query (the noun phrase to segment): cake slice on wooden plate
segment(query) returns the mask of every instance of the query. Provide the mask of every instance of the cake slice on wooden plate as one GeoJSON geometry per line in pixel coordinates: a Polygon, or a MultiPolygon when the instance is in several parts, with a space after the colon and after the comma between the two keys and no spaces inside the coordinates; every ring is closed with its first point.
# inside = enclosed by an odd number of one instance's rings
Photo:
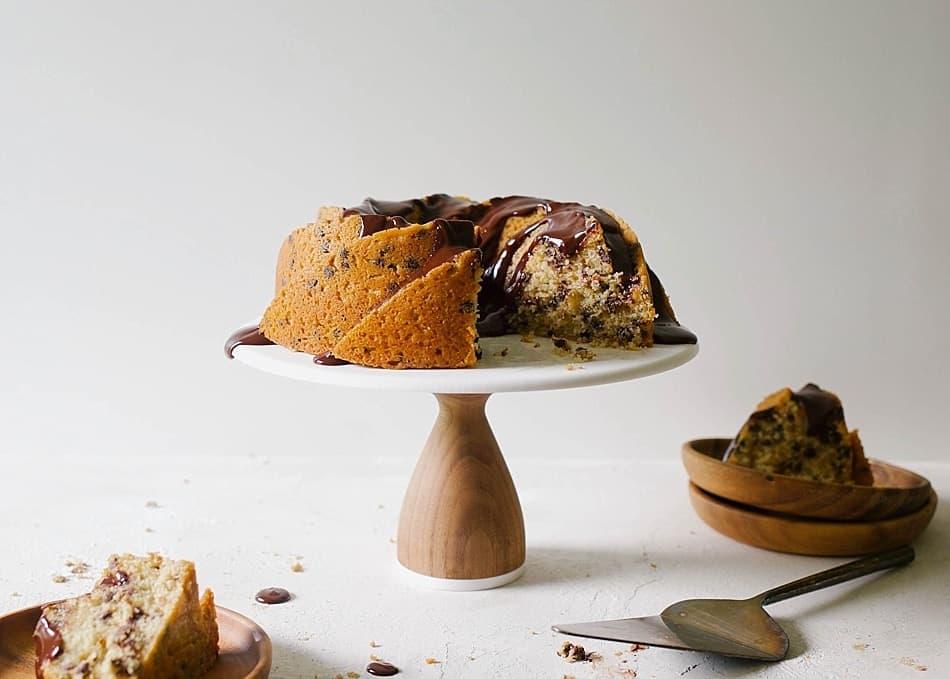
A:
{"type": "Polygon", "coordinates": [[[218,632],[212,591],[207,590],[199,597],[194,563],[167,559],[153,553],[147,556],[113,555],[101,578],[90,593],[45,606],[34,633],[37,653],[36,674],[39,679],[112,678],[159,679],[189,679],[202,676],[215,663],[218,651],[218,632]]]}

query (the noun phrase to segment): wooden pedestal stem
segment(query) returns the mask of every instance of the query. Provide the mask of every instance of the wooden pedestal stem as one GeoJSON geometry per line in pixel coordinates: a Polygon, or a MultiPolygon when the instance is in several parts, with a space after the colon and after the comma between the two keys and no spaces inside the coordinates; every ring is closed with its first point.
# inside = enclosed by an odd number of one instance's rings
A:
{"type": "Polygon", "coordinates": [[[489,578],[511,572],[523,564],[525,557],[524,520],[514,484],[485,414],[485,405],[490,395],[435,394],[440,406],[439,414],[412,476],[403,504],[398,528],[398,561],[413,572],[438,578],[459,579],[489,578]]]}

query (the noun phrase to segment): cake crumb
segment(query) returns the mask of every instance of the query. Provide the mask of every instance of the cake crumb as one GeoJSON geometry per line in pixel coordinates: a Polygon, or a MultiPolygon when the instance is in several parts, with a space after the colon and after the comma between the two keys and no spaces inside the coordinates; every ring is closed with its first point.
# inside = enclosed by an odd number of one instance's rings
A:
{"type": "Polygon", "coordinates": [[[372,648],[377,648],[381,646],[376,642],[371,640],[368,645],[372,648]]]}
{"type": "Polygon", "coordinates": [[[157,502],[153,500],[150,500],[145,503],[145,507],[148,508],[160,508],[160,506],[157,502]]]}
{"type": "Polygon", "coordinates": [[[291,563],[290,568],[291,572],[299,573],[304,571],[304,567],[299,559],[296,559],[291,563]]]}
{"type": "Polygon", "coordinates": [[[852,645],[853,650],[862,651],[866,650],[869,646],[869,644],[865,643],[858,643],[852,645]]]}
{"type": "Polygon", "coordinates": [[[648,649],[650,647],[647,645],[635,643],[630,646],[629,650],[632,654],[642,650],[648,649]]]}
{"type": "Polygon", "coordinates": [[[79,560],[75,561],[67,560],[64,565],[68,568],[72,574],[80,575],[85,574],[88,570],[90,566],[83,561],[79,560]]]}
{"type": "Polygon", "coordinates": [[[927,666],[920,664],[917,659],[905,656],[900,659],[900,664],[910,667],[918,671],[926,671],[928,670],[927,666]]]}
{"type": "Polygon", "coordinates": [[[11,597],[20,597],[21,595],[19,592],[15,591],[10,594],[11,597]]]}
{"type": "Polygon", "coordinates": [[[55,575],[53,576],[52,577],[52,582],[59,584],[61,584],[67,582],[68,578],[66,576],[60,575],[55,575]]]}
{"type": "Polygon", "coordinates": [[[582,346],[578,346],[574,352],[574,357],[576,360],[585,362],[590,361],[596,358],[596,354],[592,351],[582,346]]]}
{"type": "Polygon", "coordinates": [[[557,655],[565,659],[566,662],[570,663],[591,661],[595,659],[595,654],[586,652],[584,646],[565,641],[557,651],[557,655]]]}
{"type": "Polygon", "coordinates": [[[380,661],[380,657],[379,657],[374,654],[370,654],[369,657],[372,662],[378,662],[380,661]]]}
{"type": "MultiPolygon", "coordinates": [[[[529,335],[521,335],[520,340],[521,342],[526,343],[530,343],[534,342],[534,340],[533,336],[529,335]]],[[[536,347],[540,346],[540,343],[535,343],[535,347],[536,347]]]]}
{"type": "Polygon", "coordinates": [[[360,674],[354,671],[348,671],[346,675],[349,679],[359,679],[360,675],[360,674]]]}
{"type": "Polygon", "coordinates": [[[153,528],[149,527],[145,527],[144,530],[148,533],[153,533],[155,532],[153,528]]]}
{"type": "Polygon", "coordinates": [[[564,338],[556,337],[552,337],[553,348],[553,352],[558,355],[569,355],[572,351],[572,347],[568,341],[564,338]]]}
{"type": "Polygon", "coordinates": [[[425,663],[429,665],[438,664],[439,661],[436,658],[432,657],[429,657],[425,658],[425,663]]]}

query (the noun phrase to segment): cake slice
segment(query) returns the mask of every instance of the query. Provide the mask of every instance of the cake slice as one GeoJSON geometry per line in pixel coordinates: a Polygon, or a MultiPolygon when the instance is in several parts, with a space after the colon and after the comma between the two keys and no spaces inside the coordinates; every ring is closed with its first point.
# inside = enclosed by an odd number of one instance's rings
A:
{"type": "Polygon", "coordinates": [[[726,462],[756,469],[761,471],[826,482],[866,485],[873,484],[872,473],[865,457],[857,430],[849,431],[845,422],[842,404],[838,396],[811,383],[796,392],[785,388],[768,396],[757,406],[723,456],[726,462]]]}
{"type": "Polygon", "coordinates": [[[35,674],[39,679],[112,678],[159,679],[188,679],[201,676],[215,663],[218,650],[218,633],[212,592],[207,590],[199,597],[194,565],[190,562],[165,559],[154,553],[142,558],[128,554],[112,556],[102,577],[89,594],[45,606],[34,633],[37,653],[35,674]]]}
{"type": "Polygon", "coordinates": [[[457,253],[446,251],[443,257],[429,262],[427,269],[423,269],[395,295],[370,312],[333,347],[333,356],[346,361],[372,367],[391,368],[445,368],[471,366],[477,361],[475,345],[476,340],[475,321],[480,269],[480,252],[473,248],[457,253]],[[440,290],[438,295],[433,294],[433,289],[440,290]]]}

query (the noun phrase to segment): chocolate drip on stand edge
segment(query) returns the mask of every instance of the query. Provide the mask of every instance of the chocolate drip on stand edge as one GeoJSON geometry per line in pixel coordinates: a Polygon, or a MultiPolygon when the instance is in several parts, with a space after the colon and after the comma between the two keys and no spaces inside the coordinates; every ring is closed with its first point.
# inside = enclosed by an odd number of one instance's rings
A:
{"type": "Polygon", "coordinates": [[[35,666],[38,674],[44,662],[57,658],[63,652],[62,643],[62,638],[60,633],[53,623],[49,621],[44,613],[40,618],[38,622],[33,635],[36,655],[35,666]]]}
{"type": "Polygon", "coordinates": [[[313,362],[318,365],[327,366],[337,366],[349,364],[351,362],[339,358],[333,355],[330,350],[314,355],[313,362]]]}
{"type": "Polygon", "coordinates": [[[252,325],[243,327],[235,331],[227,340],[225,346],[225,353],[228,358],[234,358],[233,350],[239,346],[246,345],[255,345],[259,346],[268,345],[273,345],[274,343],[262,334],[258,325],[252,325]]]}
{"type": "Polygon", "coordinates": [[[658,276],[648,266],[652,293],[652,297],[657,317],[654,322],[653,336],[655,344],[673,345],[678,344],[696,344],[698,340],[697,336],[689,330],[679,324],[674,315],[664,288],[658,276]]]}

